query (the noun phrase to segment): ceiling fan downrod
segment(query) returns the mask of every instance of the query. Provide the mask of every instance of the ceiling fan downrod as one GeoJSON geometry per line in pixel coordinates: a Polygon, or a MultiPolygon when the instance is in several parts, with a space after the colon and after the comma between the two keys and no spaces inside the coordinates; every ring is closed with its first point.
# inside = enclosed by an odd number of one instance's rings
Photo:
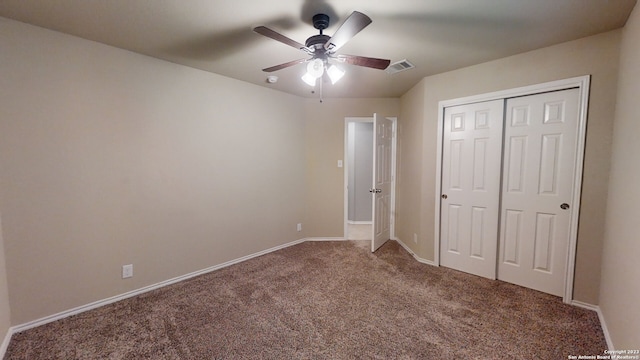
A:
{"type": "Polygon", "coordinates": [[[314,28],[318,29],[320,31],[320,35],[322,35],[323,34],[323,30],[329,27],[330,23],[330,19],[328,15],[324,14],[317,14],[312,17],[312,21],[314,28]]]}
{"type": "Polygon", "coordinates": [[[306,48],[313,49],[316,56],[324,54],[324,51],[321,51],[326,43],[330,40],[331,37],[322,33],[324,29],[328,28],[330,21],[329,16],[325,14],[317,14],[313,16],[312,20],[314,28],[319,30],[319,35],[315,35],[308,38],[305,43],[306,48]]]}

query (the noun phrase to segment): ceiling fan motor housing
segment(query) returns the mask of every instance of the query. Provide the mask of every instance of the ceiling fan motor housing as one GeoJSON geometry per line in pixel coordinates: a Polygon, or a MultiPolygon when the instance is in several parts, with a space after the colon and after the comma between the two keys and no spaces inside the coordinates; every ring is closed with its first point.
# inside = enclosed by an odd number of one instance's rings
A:
{"type": "Polygon", "coordinates": [[[329,27],[330,19],[328,15],[324,14],[315,14],[312,19],[314,28],[318,29],[321,33],[318,35],[312,36],[307,39],[305,43],[306,47],[314,50],[316,58],[320,55],[324,54],[324,51],[317,51],[323,49],[324,45],[328,42],[331,37],[323,34],[323,30],[329,27]]]}
{"type": "Polygon", "coordinates": [[[312,49],[316,50],[316,54],[320,54],[324,52],[317,52],[317,50],[323,49],[325,44],[329,41],[331,37],[327,35],[319,34],[321,35],[315,35],[308,38],[305,43],[305,46],[312,49]]]}
{"type": "Polygon", "coordinates": [[[330,19],[328,15],[324,14],[317,14],[313,16],[312,20],[314,28],[319,29],[322,35],[322,30],[328,28],[330,23],[330,19]]]}

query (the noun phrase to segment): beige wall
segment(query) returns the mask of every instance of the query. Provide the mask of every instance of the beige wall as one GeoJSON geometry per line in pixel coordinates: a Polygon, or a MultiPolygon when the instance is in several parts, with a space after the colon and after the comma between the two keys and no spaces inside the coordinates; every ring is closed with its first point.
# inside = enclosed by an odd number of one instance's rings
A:
{"type": "Polygon", "coordinates": [[[396,219],[396,237],[401,240],[417,254],[422,254],[429,251],[422,248],[430,242],[424,238],[429,236],[421,228],[425,222],[421,218],[422,214],[420,210],[423,203],[422,181],[422,159],[425,158],[423,149],[423,125],[427,109],[424,102],[425,96],[425,81],[424,79],[402,96],[400,104],[400,114],[398,124],[397,176],[396,219]],[[416,244],[413,240],[414,233],[418,236],[416,244]]]}
{"type": "Polygon", "coordinates": [[[638,349],[640,345],[640,308],[638,301],[640,293],[640,223],[637,218],[640,213],[640,161],[638,157],[640,153],[640,121],[637,108],[640,91],[640,8],[636,6],[622,33],[620,72],[617,95],[618,99],[615,118],[606,221],[606,226],[602,266],[602,276],[600,294],[600,304],[615,349],[638,349]]]}
{"type": "MultiPolygon", "coordinates": [[[[3,269],[0,265],[0,301],[5,300],[10,287],[11,323],[8,302],[0,302],[0,337],[5,328],[230,260],[303,237],[343,237],[344,171],[335,164],[344,157],[344,117],[380,114],[399,117],[397,236],[423,258],[433,259],[437,107],[438,101],[588,74],[592,79],[575,291],[575,299],[598,304],[600,268],[618,62],[619,30],[423,79],[400,99],[326,99],[322,104],[316,99],[302,99],[248,84],[3,19],[0,24],[0,168],[0,211],[3,222],[4,247],[8,285],[3,286],[3,269]],[[120,279],[121,264],[134,263],[135,277],[125,280],[120,279]],[[303,233],[294,231],[297,222],[303,222],[303,233]],[[413,233],[418,234],[418,245],[412,242],[413,233]]],[[[637,256],[636,229],[630,221],[615,227],[625,214],[639,213],[626,192],[613,190],[609,200],[627,211],[610,209],[601,297],[617,346],[631,347],[628,333],[637,334],[638,317],[625,301],[633,299],[611,296],[606,290],[621,291],[625,283],[638,278],[637,268],[606,266],[621,258],[637,256]]],[[[622,61],[623,76],[630,79],[620,85],[623,102],[619,104],[612,177],[622,185],[637,183],[636,169],[626,174],[637,142],[626,138],[639,127],[631,119],[637,69],[638,17],[636,13],[625,34],[623,51],[634,61],[622,61]]]]}
{"type": "MultiPolygon", "coordinates": [[[[437,112],[439,101],[474,95],[589,74],[592,75],[587,133],[583,190],[577,252],[574,299],[597,305],[598,299],[602,245],[611,141],[613,111],[615,106],[620,30],[610,32],[446,73],[425,78],[418,86],[425,90],[415,89],[401,98],[401,114],[413,114],[409,117],[401,116],[400,121],[404,128],[423,129],[421,141],[415,139],[405,140],[405,136],[415,136],[405,132],[400,142],[411,144],[402,150],[402,168],[421,169],[420,183],[402,178],[398,180],[408,185],[400,189],[399,198],[419,197],[419,201],[403,201],[399,211],[398,222],[406,226],[400,240],[410,245],[409,234],[418,230],[419,240],[418,255],[426,259],[434,259],[434,225],[436,173],[437,112]],[[424,91],[424,117],[420,119],[421,103],[412,98],[424,91]],[[414,156],[416,152],[422,156],[414,156]]],[[[401,173],[402,177],[418,175],[407,170],[401,173]]]]}
{"type": "Polygon", "coordinates": [[[296,223],[303,222],[305,173],[303,105],[297,97],[290,95],[5,19],[0,22],[0,182],[1,207],[12,325],[20,324],[302,238],[303,234],[296,232],[296,223]],[[121,280],[121,265],[134,264],[134,278],[121,280]]]}
{"type": "Polygon", "coordinates": [[[370,116],[375,112],[390,116],[398,116],[399,99],[385,99],[304,99],[8,20],[1,21],[1,44],[6,49],[2,82],[0,137],[0,193],[4,199],[0,209],[4,212],[7,268],[11,297],[13,326],[305,237],[343,237],[343,168],[337,168],[337,160],[344,158],[344,118],[350,116],[370,116]],[[134,278],[126,280],[119,279],[122,264],[134,263],[134,278]],[[304,224],[302,233],[294,231],[296,222],[304,224]]]}
{"type": "Polygon", "coordinates": [[[303,228],[307,237],[344,237],[344,168],[337,168],[337,161],[345,158],[344,153],[344,137],[345,117],[371,117],[375,113],[386,116],[397,116],[399,111],[399,99],[325,99],[323,103],[316,99],[305,99],[304,103],[305,121],[305,148],[307,173],[306,208],[306,214],[303,228]]]}
{"type": "Polygon", "coordinates": [[[0,353],[2,355],[1,346],[11,326],[10,315],[10,308],[6,272],[4,248],[4,243],[2,235],[2,222],[0,218],[0,353]]]}

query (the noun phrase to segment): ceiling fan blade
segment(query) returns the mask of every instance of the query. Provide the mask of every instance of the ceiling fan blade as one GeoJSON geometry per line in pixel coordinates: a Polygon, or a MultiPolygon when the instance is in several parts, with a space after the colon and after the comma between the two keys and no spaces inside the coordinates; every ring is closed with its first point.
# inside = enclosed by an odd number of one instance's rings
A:
{"type": "Polygon", "coordinates": [[[296,60],[281,64],[270,67],[263,69],[264,72],[271,72],[283,69],[292,66],[302,63],[306,62],[309,60],[307,59],[299,59],[297,60],[296,60]]]}
{"type": "Polygon", "coordinates": [[[387,59],[372,58],[368,57],[349,55],[342,55],[342,54],[335,57],[338,61],[344,62],[351,65],[361,66],[383,70],[387,68],[391,61],[387,59]]]}
{"type": "Polygon", "coordinates": [[[275,40],[298,49],[303,50],[307,47],[304,45],[281,34],[264,26],[258,26],[252,30],[257,33],[275,40]]]}
{"type": "Polygon", "coordinates": [[[371,23],[373,21],[368,16],[355,10],[344,22],[338,29],[331,38],[324,46],[325,50],[335,52],[358,33],[371,23]]]}

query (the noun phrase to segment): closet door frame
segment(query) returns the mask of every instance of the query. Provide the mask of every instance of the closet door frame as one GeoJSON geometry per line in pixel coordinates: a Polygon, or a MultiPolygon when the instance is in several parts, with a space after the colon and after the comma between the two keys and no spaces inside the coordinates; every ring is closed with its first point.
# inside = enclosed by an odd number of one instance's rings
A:
{"type": "Polygon", "coordinates": [[[573,209],[571,215],[569,244],[563,301],[565,303],[572,303],[575,267],[578,225],[580,210],[580,198],[582,183],[587,116],[589,95],[590,75],[571,78],[511,89],[448,100],[440,101],[438,105],[438,126],[437,149],[435,204],[434,265],[440,266],[440,220],[441,204],[440,197],[442,190],[442,158],[444,109],[448,107],[480,102],[504,99],[573,88],[579,88],[579,113],[575,164],[572,199],[571,201],[573,209]]]}

